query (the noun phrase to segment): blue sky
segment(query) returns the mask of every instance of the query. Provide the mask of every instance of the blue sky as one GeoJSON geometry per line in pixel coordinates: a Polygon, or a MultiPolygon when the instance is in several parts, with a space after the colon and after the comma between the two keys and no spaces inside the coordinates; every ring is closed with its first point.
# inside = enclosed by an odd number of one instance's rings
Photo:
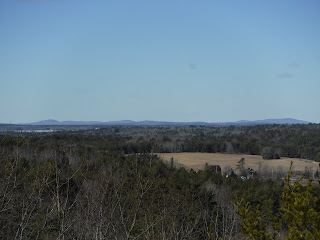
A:
{"type": "Polygon", "coordinates": [[[24,123],[46,119],[69,120],[95,120],[102,121],[125,120],[204,121],[212,122],[291,117],[320,123],[320,0],[268,0],[263,1],[235,0],[222,1],[206,0],[144,0],[0,0],[0,122],[24,123]]]}

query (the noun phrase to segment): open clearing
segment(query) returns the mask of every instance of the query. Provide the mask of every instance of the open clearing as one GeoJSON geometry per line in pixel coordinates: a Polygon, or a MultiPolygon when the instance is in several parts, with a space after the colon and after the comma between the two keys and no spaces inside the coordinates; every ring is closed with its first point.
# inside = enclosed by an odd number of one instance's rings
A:
{"type": "Polygon", "coordinates": [[[196,170],[203,169],[206,162],[210,165],[220,165],[223,172],[226,167],[236,168],[237,163],[241,158],[245,158],[246,167],[252,168],[256,171],[265,169],[271,169],[275,171],[286,171],[289,169],[291,161],[293,161],[293,170],[298,171],[304,171],[306,166],[312,168],[313,171],[319,169],[319,163],[311,160],[292,158],[285,158],[269,160],[265,160],[259,155],[232,154],[214,153],[157,153],[162,159],[168,161],[172,158],[178,163],[182,164],[188,169],[192,169],[196,170]]]}

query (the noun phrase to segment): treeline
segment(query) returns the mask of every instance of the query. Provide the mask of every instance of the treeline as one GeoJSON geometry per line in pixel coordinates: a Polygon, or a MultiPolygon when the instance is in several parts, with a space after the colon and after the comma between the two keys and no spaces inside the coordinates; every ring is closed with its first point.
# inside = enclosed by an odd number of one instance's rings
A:
{"type": "MultiPolygon", "coordinates": [[[[0,239],[240,239],[251,232],[242,230],[244,222],[251,221],[252,216],[238,216],[237,212],[249,206],[238,203],[240,198],[242,203],[249,202],[252,208],[259,206],[259,214],[263,217],[259,224],[268,224],[273,218],[281,213],[281,196],[284,186],[282,181],[251,179],[244,181],[233,175],[227,178],[209,168],[196,172],[192,170],[188,171],[183,168],[176,168],[173,161],[166,163],[162,161],[155,155],[147,153],[127,154],[121,149],[123,136],[94,136],[71,132],[45,136],[0,136],[0,239]]],[[[279,228],[279,237],[287,236],[289,228],[287,224],[279,228]]],[[[316,209],[312,216],[318,217],[320,204],[315,204],[316,209]]],[[[318,188],[307,196],[320,196],[318,188]]]]}
{"type": "Polygon", "coordinates": [[[174,135],[167,135],[165,140],[157,145],[159,151],[168,152],[205,152],[240,153],[256,155],[261,155],[266,159],[273,159],[283,157],[310,159],[320,161],[320,125],[269,125],[257,126],[216,128],[200,127],[195,127],[198,134],[192,134],[192,127],[189,135],[182,139],[175,139],[174,135]]]}
{"type": "Polygon", "coordinates": [[[320,124],[309,124],[307,125],[265,125],[238,127],[203,127],[199,126],[179,127],[111,127],[95,130],[90,130],[74,132],[57,132],[52,134],[40,135],[31,134],[33,144],[41,146],[41,144],[64,144],[65,142],[72,143],[77,146],[81,145],[81,149],[93,147],[100,150],[119,151],[123,152],[124,154],[162,152],[180,152],[239,153],[257,155],[261,155],[266,159],[276,159],[281,157],[302,158],[320,161],[320,124]]]}

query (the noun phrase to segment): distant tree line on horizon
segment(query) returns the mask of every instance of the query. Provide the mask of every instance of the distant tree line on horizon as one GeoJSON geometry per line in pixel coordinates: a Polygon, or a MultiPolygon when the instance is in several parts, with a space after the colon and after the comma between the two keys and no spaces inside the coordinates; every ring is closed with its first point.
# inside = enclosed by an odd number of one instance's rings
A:
{"type": "Polygon", "coordinates": [[[65,131],[48,134],[29,134],[32,140],[33,144],[41,146],[42,142],[49,142],[53,144],[60,144],[66,142],[71,142],[76,145],[81,146],[81,149],[90,148],[95,148],[101,150],[120,151],[126,154],[139,153],[148,153],[157,152],[161,153],[170,152],[196,152],[219,153],[239,153],[255,155],[260,155],[265,159],[277,159],[281,157],[297,158],[301,158],[320,161],[320,124],[309,124],[307,125],[263,125],[239,127],[232,126],[226,127],[206,127],[200,126],[178,127],[134,127],[116,126],[93,130],[76,131],[72,132],[65,131]]]}

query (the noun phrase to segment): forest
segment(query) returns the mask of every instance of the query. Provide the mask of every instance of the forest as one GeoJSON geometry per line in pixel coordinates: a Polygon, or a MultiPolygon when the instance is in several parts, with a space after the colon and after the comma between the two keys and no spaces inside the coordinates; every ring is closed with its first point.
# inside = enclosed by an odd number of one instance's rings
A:
{"type": "MultiPolygon", "coordinates": [[[[28,136],[32,141],[33,145],[41,147],[54,144],[65,144],[74,145],[77,149],[93,148],[106,151],[119,151],[125,154],[142,153],[155,153],[192,152],[223,153],[239,153],[255,155],[260,155],[265,159],[276,159],[281,157],[300,158],[320,161],[320,124],[313,124],[279,125],[276,124],[272,125],[238,126],[217,127],[199,126],[176,127],[172,126],[139,127],[135,126],[116,126],[96,128],[84,130],[59,131],[47,134],[24,133],[24,136],[28,136]]],[[[16,135],[15,131],[7,134],[16,135]]]]}
{"type": "Polygon", "coordinates": [[[290,171],[284,179],[272,179],[256,176],[250,179],[244,180],[233,174],[227,177],[224,173],[218,173],[208,167],[198,171],[188,170],[175,165],[174,161],[164,162],[154,152],[219,152],[261,154],[263,158],[298,157],[320,161],[320,125],[310,124],[308,125],[271,125],[240,127],[144,127],[116,126],[93,130],[65,131],[49,133],[7,134],[0,135],[0,239],[173,239],[320,239],[320,193],[319,184],[310,181],[307,186],[302,186],[299,180],[293,183],[289,179],[295,174],[290,171]]]}

